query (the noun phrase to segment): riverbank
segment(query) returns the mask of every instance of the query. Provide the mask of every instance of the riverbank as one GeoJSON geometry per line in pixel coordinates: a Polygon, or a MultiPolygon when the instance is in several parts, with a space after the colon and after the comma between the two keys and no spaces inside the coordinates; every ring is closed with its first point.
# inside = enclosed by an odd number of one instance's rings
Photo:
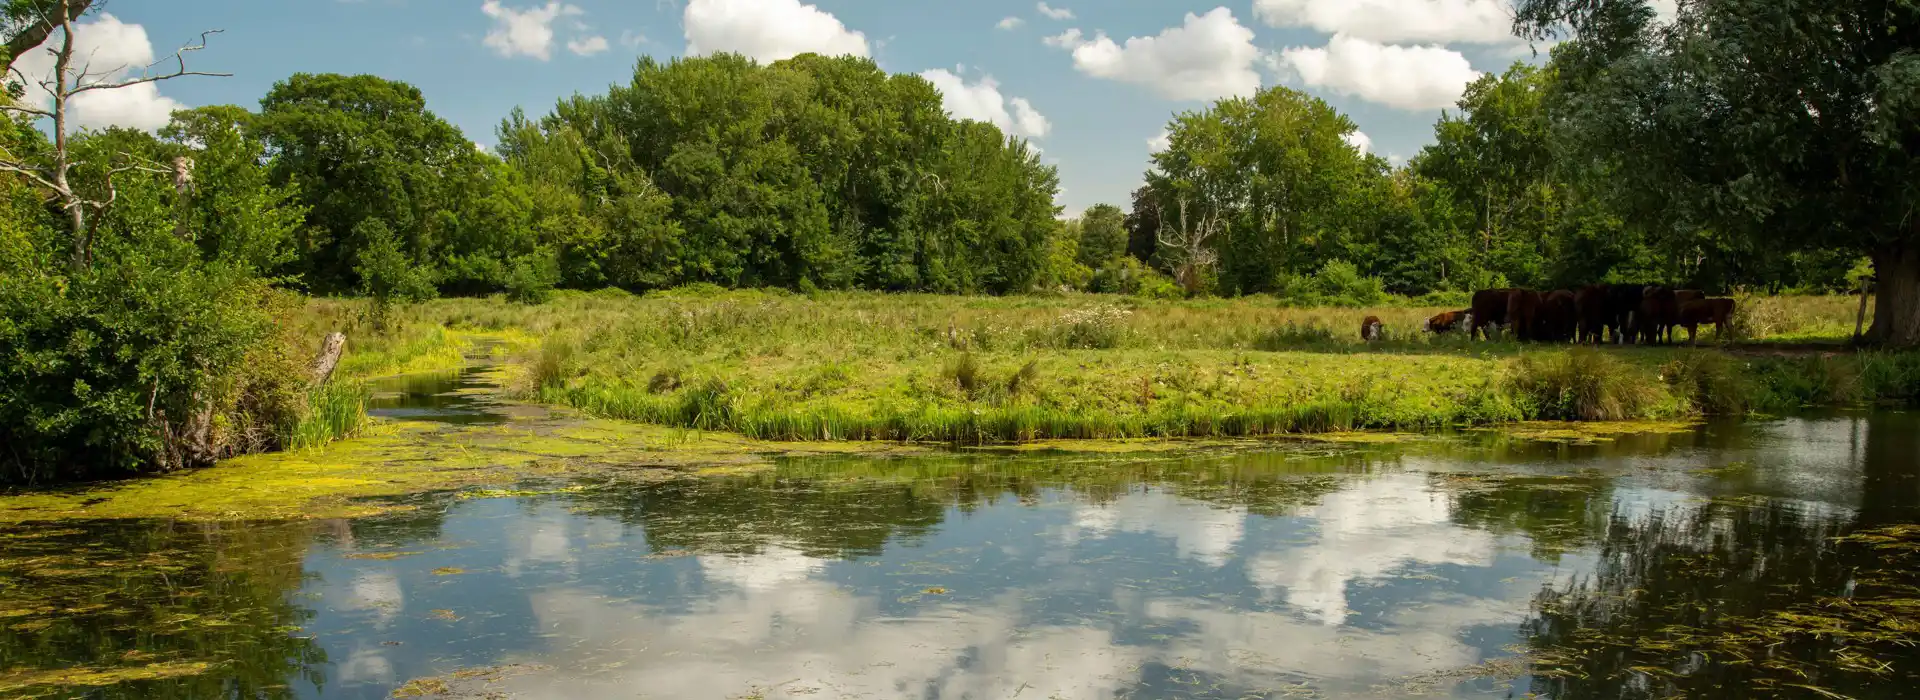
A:
{"type": "Polygon", "coordinates": [[[683,290],[639,297],[622,294],[569,294],[537,307],[474,299],[435,301],[406,311],[407,322],[424,334],[448,327],[511,334],[521,341],[512,387],[523,398],[580,409],[597,417],[732,433],[767,441],[884,441],[983,444],[1055,439],[1238,437],[1360,430],[1428,430],[1532,420],[1663,420],[1790,411],[1800,407],[1905,404],[1920,396],[1920,358],[1911,355],[1843,352],[1833,335],[1853,321],[1845,297],[1749,299],[1737,323],[1761,343],[1799,343],[1799,349],[1768,354],[1674,347],[1593,349],[1477,342],[1416,332],[1438,308],[1291,309],[1257,298],[1169,302],[1109,296],[975,298],[856,293],[803,296],[775,292],[683,290]],[[1358,340],[1358,320],[1370,314],[1386,321],[1387,340],[1369,345],[1358,340]],[[1823,339],[1833,352],[1807,351],[1823,339]]]}

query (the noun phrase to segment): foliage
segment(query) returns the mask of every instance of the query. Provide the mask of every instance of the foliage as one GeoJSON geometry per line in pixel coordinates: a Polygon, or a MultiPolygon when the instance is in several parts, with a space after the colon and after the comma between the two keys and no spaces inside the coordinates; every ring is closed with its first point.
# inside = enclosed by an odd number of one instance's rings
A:
{"type": "Polygon", "coordinates": [[[1764,266],[1793,253],[1838,253],[1834,280],[1861,254],[1871,255],[1881,288],[1872,339],[1900,345],[1920,345],[1920,219],[1911,215],[1919,198],[1920,110],[1911,109],[1920,79],[1920,55],[1913,51],[1912,35],[1920,31],[1920,7],[1910,2],[1731,0],[1683,4],[1673,23],[1656,22],[1647,2],[1597,4],[1578,0],[1526,0],[1519,5],[1518,28],[1535,36],[1569,32],[1575,40],[1556,48],[1558,102],[1553,133],[1569,165],[1593,176],[1581,178],[1581,188],[1671,251],[1708,254],[1726,264],[1749,259],[1764,266]]]}

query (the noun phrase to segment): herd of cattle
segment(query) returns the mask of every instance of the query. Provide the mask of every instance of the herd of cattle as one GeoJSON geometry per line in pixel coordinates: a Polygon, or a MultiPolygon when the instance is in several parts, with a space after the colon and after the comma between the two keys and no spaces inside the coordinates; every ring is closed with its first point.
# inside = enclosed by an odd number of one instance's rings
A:
{"type": "MultiPolygon", "coordinates": [[[[1646,344],[1672,342],[1674,327],[1686,328],[1689,342],[1697,342],[1698,326],[1710,324],[1723,333],[1735,309],[1732,298],[1707,298],[1702,292],[1657,285],[1621,284],[1595,284],[1572,290],[1537,291],[1517,288],[1482,290],[1473,295],[1470,309],[1444,312],[1425,321],[1424,331],[1439,334],[1466,329],[1470,338],[1493,338],[1497,332],[1511,332],[1516,340],[1537,342],[1618,343],[1633,342],[1646,344]]],[[[1369,316],[1362,322],[1361,337],[1369,342],[1380,338],[1384,327],[1377,317],[1369,316]]]]}

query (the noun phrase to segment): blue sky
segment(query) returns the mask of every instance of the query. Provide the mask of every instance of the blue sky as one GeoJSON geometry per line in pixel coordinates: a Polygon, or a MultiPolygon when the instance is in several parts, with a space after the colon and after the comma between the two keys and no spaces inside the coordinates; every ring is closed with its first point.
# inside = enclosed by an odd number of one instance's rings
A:
{"type": "Polygon", "coordinates": [[[456,124],[478,143],[492,143],[494,126],[516,105],[544,114],[556,99],[578,92],[592,94],[628,80],[637,55],[663,58],[728,49],[771,60],[798,50],[864,53],[889,72],[926,74],[941,87],[955,115],[987,119],[1028,137],[1061,172],[1061,203],[1070,215],[1100,201],[1124,205],[1148,163],[1150,144],[1173,114],[1264,86],[1289,85],[1323,98],[1353,119],[1379,155],[1405,158],[1430,141],[1433,122],[1477,71],[1497,71],[1532,51],[1507,36],[1506,0],[1235,0],[1226,3],[1155,0],[1061,0],[1051,5],[1024,0],[920,1],[896,0],[476,0],[111,0],[97,38],[102,53],[116,51],[138,60],[143,38],[163,57],[211,27],[226,30],[193,57],[193,69],[234,73],[231,78],[186,78],[96,109],[84,121],[147,126],[170,105],[235,104],[254,107],[272,84],[296,72],[370,73],[420,86],[432,110],[456,124]]]}

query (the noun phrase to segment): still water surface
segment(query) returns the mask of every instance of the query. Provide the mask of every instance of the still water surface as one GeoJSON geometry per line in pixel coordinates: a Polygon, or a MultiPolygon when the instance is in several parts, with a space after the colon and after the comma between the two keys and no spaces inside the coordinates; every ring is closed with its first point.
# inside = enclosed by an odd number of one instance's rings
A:
{"type": "Polygon", "coordinates": [[[1740,424],[1584,446],[1446,437],[1388,446],[1280,446],[1264,452],[1104,457],[977,454],[936,459],[793,461],[756,473],[662,479],[627,475],[531,485],[517,497],[420,496],[415,510],[365,520],[275,524],[73,523],[15,528],[0,548],[0,696],[383,698],[415,678],[410,690],[512,698],[881,698],[1606,697],[1912,697],[1920,669],[1902,599],[1920,598],[1912,552],[1833,539],[1853,532],[1920,522],[1920,420],[1905,414],[1864,414],[1740,424]],[[166,678],[8,689],[8,673],[65,669],[157,668],[166,678]],[[1785,633],[1770,626],[1810,616],[1843,632],[1785,633]]]}

